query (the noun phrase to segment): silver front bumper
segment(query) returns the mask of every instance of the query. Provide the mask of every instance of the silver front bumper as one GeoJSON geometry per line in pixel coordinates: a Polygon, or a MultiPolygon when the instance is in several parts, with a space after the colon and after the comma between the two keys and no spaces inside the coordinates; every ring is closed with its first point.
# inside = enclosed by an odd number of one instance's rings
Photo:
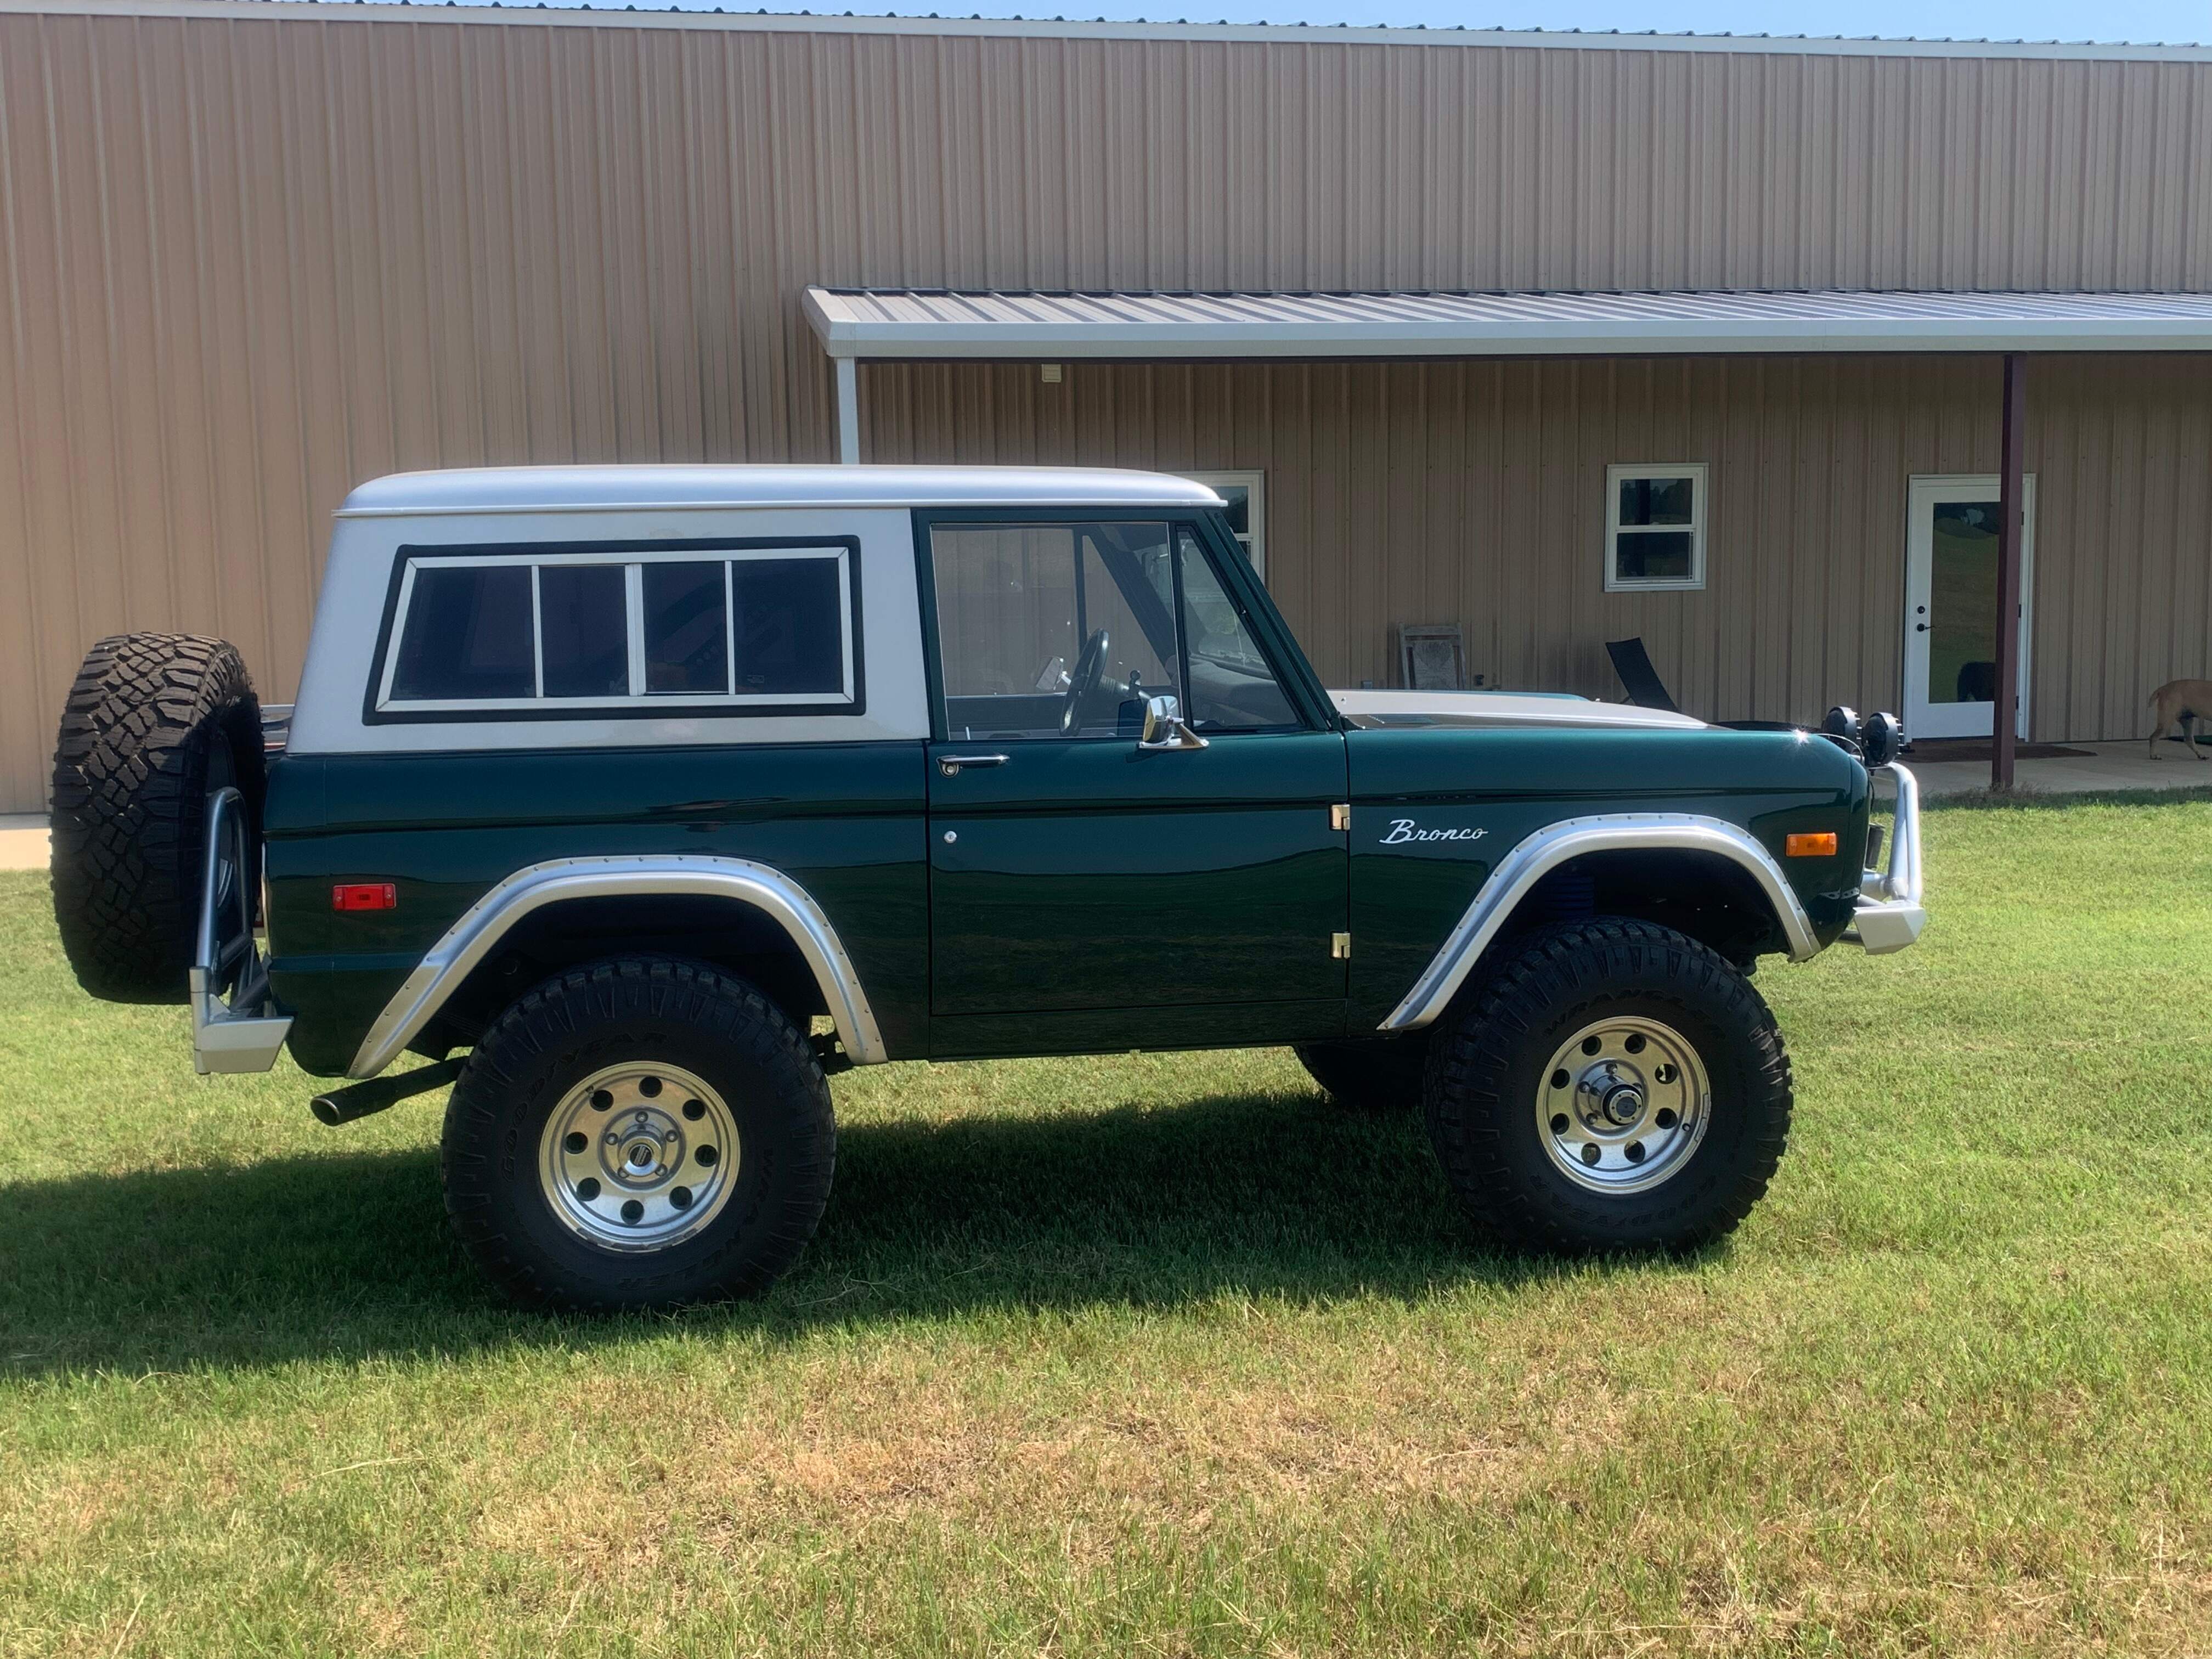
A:
{"type": "Polygon", "coordinates": [[[204,881],[195,955],[188,978],[196,1071],[200,1074],[263,1072],[271,1069],[291,1027],[292,1018],[276,1011],[252,930],[252,892],[246,816],[240,791],[224,787],[210,800],[204,881]]]}
{"type": "Polygon", "coordinates": [[[1870,770],[1890,774],[1897,793],[1887,870],[1864,870],[1852,923],[1842,937],[1847,942],[1858,944],[1869,954],[1884,954],[1905,949],[1917,939],[1926,923],[1926,913],[1922,904],[1922,873],[1919,796],[1917,781],[1908,769],[1894,763],[1870,770]]]}

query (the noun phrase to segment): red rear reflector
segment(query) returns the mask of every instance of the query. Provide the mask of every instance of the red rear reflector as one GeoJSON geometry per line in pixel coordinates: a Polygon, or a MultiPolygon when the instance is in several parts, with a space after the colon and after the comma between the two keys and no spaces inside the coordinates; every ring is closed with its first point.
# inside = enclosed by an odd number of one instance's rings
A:
{"type": "Polygon", "coordinates": [[[1814,833],[1798,833],[1787,835],[1785,845],[1787,856],[1793,858],[1808,857],[1832,857],[1838,853],[1838,837],[1835,831],[1814,833]]]}
{"type": "Polygon", "coordinates": [[[333,889],[333,909],[339,912],[386,910],[396,908],[396,884],[392,883],[337,884],[333,889]]]}

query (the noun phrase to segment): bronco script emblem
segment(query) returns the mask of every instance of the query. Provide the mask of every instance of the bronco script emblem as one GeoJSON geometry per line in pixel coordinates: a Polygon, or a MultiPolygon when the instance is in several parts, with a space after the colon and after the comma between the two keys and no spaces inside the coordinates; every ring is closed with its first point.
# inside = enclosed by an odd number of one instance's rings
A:
{"type": "Polygon", "coordinates": [[[1487,831],[1481,828],[1421,828],[1415,820],[1408,818],[1390,819],[1390,831],[1381,838],[1381,844],[1436,842],[1472,842],[1483,838],[1487,831]]]}

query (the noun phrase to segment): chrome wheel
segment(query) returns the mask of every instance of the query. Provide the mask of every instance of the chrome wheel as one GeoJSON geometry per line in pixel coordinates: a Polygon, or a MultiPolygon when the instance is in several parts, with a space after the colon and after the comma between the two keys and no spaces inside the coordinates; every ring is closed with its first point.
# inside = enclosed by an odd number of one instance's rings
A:
{"type": "Polygon", "coordinates": [[[1694,1047],[1680,1034],[1656,1019],[1623,1016],[1592,1023],[1576,1033],[1555,1052],[1539,1082],[1534,1106],[1540,1138],[1553,1164],[1577,1185],[1617,1195],[1648,1189],[1679,1174],[1706,1133],[1711,1102],[1706,1070],[1694,1047]]]}
{"type": "Polygon", "coordinates": [[[695,1235],[710,1224],[729,1200],[741,1158],[733,1115],[720,1093],[687,1070],[655,1062],[635,1061],[600,1069],[569,1090],[545,1123],[538,1162],[541,1188],[550,1209],[571,1231],[601,1248],[626,1252],[659,1251],[695,1235]]]}

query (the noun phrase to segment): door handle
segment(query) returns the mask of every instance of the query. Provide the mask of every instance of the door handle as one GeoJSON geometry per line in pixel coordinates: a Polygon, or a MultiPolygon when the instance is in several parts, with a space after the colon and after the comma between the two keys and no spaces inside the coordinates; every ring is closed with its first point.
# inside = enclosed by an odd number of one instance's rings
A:
{"type": "Polygon", "coordinates": [[[941,774],[948,778],[957,776],[963,769],[993,767],[1006,764],[1011,757],[1003,752],[994,754],[947,756],[939,757],[938,764],[941,774]]]}

